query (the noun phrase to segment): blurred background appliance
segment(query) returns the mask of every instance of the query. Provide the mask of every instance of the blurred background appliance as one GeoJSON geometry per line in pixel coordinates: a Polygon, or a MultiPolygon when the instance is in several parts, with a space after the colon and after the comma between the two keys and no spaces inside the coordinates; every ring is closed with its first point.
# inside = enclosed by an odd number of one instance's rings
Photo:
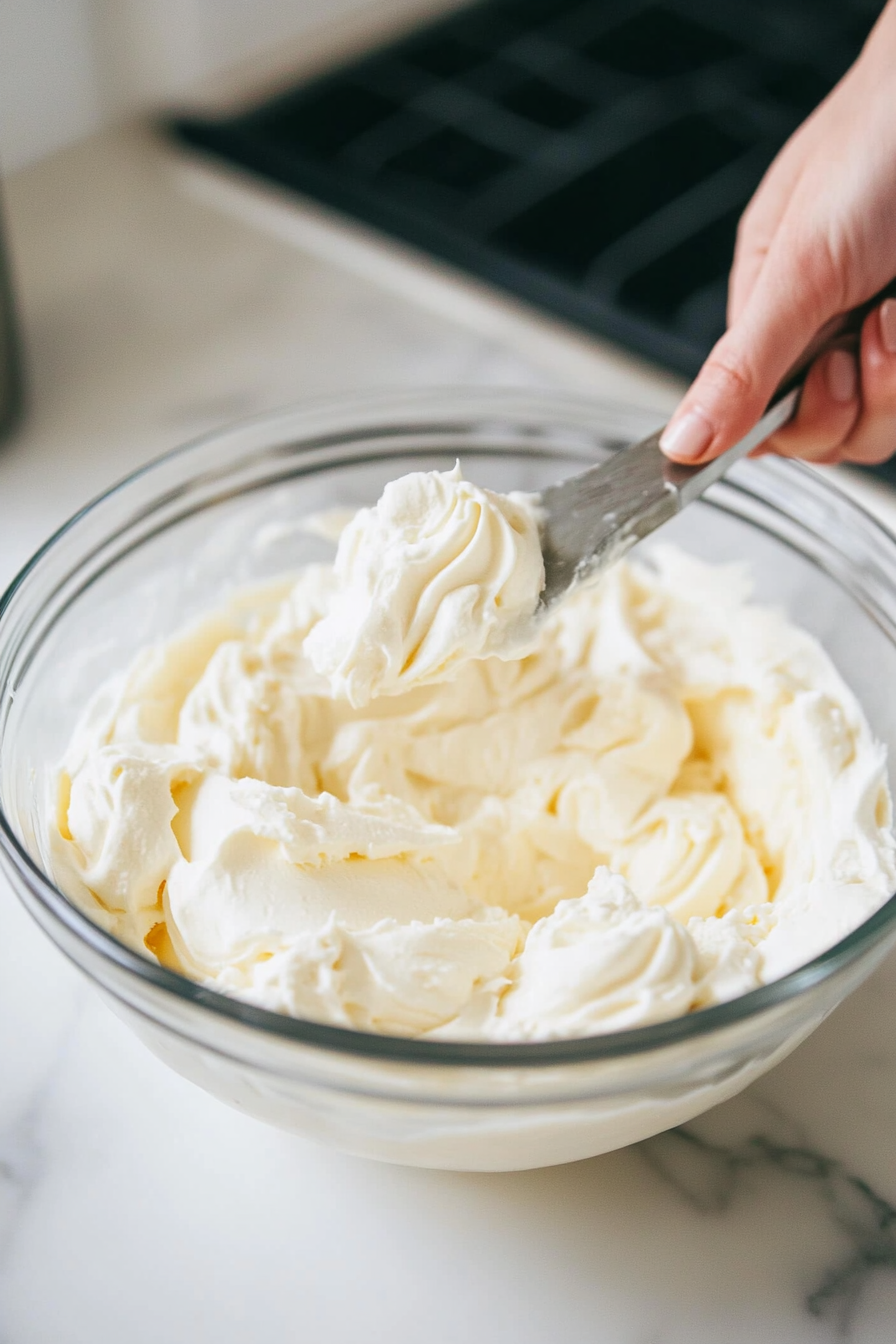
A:
{"type": "Polygon", "coordinates": [[[0,197],[0,440],[12,429],[18,418],[21,409],[22,395],[21,362],[10,266],[6,248],[2,204],[0,197]]]}
{"type": "Polygon", "coordinates": [[[724,327],[726,283],[738,217],[780,146],[852,63],[883,4],[878,0],[662,0],[486,0],[236,116],[220,119],[183,117],[172,124],[180,139],[358,218],[685,375],[693,374],[724,327]]]}

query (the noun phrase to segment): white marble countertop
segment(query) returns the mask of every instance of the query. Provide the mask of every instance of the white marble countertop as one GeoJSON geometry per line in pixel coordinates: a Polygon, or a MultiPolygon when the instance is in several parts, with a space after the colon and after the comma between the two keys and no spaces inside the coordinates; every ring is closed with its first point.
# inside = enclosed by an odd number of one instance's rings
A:
{"type": "MultiPolygon", "coordinates": [[[[451,1344],[474,1337],[517,1344],[751,1344],[763,1338],[786,1344],[847,1337],[861,1344],[896,1339],[896,960],[891,960],[798,1051],[748,1092],[689,1127],[625,1151],[564,1168],[489,1177],[384,1167],[321,1149],[233,1113],[168,1070],[142,1047],[41,935],[0,880],[0,1339],[3,1344],[230,1344],[269,1337],[326,1343],[451,1344]]],[[[299,398],[351,388],[474,382],[576,386],[668,410],[676,387],[649,370],[390,252],[263,197],[235,193],[213,175],[185,174],[145,132],[130,129],[90,141],[12,179],[7,200],[31,370],[31,413],[17,437],[0,448],[0,586],[55,526],[94,493],[164,449],[229,419],[299,398]]],[[[849,479],[847,485],[893,520],[887,491],[849,479]]]]}

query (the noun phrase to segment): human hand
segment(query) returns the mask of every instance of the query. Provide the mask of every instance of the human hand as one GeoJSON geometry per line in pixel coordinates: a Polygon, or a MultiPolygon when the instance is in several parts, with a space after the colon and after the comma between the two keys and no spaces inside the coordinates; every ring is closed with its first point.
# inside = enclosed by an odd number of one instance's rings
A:
{"type": "MultiPolygon", "coordinates": [[[[675,460],[692,463],[712,460],[740,439],[758,421],[784,375],[829,318],[867,301],[896,276],[896,0],[889,1],[858,60],[829,96],[791,138],[771,166],[741,220],[729,286],[728,329],[716,345],[661,438],[661,448],[675,460]]],[[[795,419],[760,448],[816,462],[878,463],[896,452],[896,299],[887,299],[864,319],[859,358],[840,348],[818,358],[808,375],[795,419]]]]}

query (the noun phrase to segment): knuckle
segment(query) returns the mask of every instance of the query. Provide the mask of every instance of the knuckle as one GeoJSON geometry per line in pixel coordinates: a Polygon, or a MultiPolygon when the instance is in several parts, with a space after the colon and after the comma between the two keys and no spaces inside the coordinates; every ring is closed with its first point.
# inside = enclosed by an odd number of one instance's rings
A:
{"type": "Polygon", "coordinates": [[[847,307],[847,288],[851,265],[843,239],[824,229],[800,235],[795,242],[793,250],[795,275],[807,311],[815,315],[819,325],[830,315],[847,307]]]}
{"type": "Polygon", "coordinates": [[[712,354],[706,366],[706,375],[711,378],[714,389],[724,396],[731,396],[740,401],[754,399],[757,389],[757,376],[749,361],[744,354],[732,346],[723,345],[712,354]]]}

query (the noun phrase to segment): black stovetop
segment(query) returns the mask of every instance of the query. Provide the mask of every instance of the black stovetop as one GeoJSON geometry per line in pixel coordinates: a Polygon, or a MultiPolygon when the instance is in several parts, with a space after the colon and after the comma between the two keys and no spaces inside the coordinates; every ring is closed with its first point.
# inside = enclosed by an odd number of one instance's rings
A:
{"type": "Polygon", "coordinates": [[[329,204],[683,374],[693,374],[723,327],[726,285],[737,219],[778,148],[851,63],[882,5],[878,0],[487,0],[240,115],[220,120],[181,118],[172,124],[181,139],[329,204]]]}

